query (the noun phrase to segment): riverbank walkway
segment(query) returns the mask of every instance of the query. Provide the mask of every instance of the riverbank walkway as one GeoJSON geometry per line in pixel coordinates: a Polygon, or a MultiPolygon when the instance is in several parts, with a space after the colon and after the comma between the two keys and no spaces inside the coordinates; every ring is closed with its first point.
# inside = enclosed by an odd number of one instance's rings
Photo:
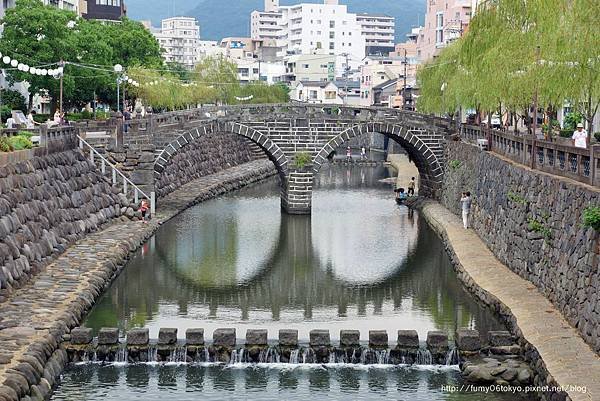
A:
{"type": "MultiPolygon", "coordinates": [[[[536,349],[541,357],[549,373],[560,386],[581,386],[587,392],[565,389],[572,401],[587,401],[600,400],[600,358],[584,341],[575,328],[571,327],[561,314],[545,296],[541,294],[533,284],[519,276],[497,260],[493,254],[474,231],[463,229],[461,219],[437,202],[427,200],[422,207],[422,213],[429,223],[445,240],[447,244],[453,251],[467,280],[472,280],[473,284],[489,296],[495,298],[507,308],[514,317],[524,339],[536,349]]],[[[465,282],[465,276],[460,278],[465,282]]]]}
{"type": "MultiPolygon", "coordinates": [[[[421,209],[422,214],[454,253],[459,266],[459,278],[474,290],[498,301],[505,306],[514,318],[523,338],[537,350],[542,359],[549,374],[560,386],[584,386],[587,392],[575,391],[566,391],[573,401],[600,401],[600,358],[584,341],[575,328],[569,325],[560,312],[532,283],[522,278],[496,259],[493,253],[473,230],[464,230],[461,218],[454,214],[438,202],[426,200],[421,209]]],[[[389,155],[388,160],[398,172],[397,186],[406,185],[407,177],[414,172],[414,167],[404,155],[389,155]]]]}
{"type": "Polygon", "coordinates": [[[194,180],[162,199],[160,211],[148,224],[123,218],[115,220],[100,231],[88,235],[71,246],[25,285],[11,294],[5,302],[0,303],[0,401],[17,399],[25,395],[32,384],[38,383],[35,391],[42,399],[46,397],[56,378],[61,372],[65,361],[55,358],[48,363],[62,336],[68,333],[72,327],[79,325],[87,312],[121,269],[131,254],[150,238],[160,225],[195,203],[212,198],[275,174],[275,169],[269,160],[258,160],[194,180]]]}

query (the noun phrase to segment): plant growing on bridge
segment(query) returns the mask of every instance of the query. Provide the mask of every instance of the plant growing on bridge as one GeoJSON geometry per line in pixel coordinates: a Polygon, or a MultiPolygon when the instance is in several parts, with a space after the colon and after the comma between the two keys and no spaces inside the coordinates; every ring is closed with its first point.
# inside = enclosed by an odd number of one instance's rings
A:
{"type": "Polygon", "coordinates": [[[300,151],[302,152],[297,152],[295,155],[295,165],[296,167],[301,169],[308,165],[312,162],[312,158],[311,156],[308,152],[300,151]]]}
{"type": "Polygon", "coordinates": [[[449,161],[449,167],[453,170],[455,170],[461,167],[462,164],[461,161],[454,159],[456,160],[453,160],[449,161]]]}
{"type": "Polygon", "coordinates": [[[584,227],[590,228],[589,227],[593,228],[600,233],[600,206],[590,206],[584,209],[583,215],[583,219],[584,227]]]}

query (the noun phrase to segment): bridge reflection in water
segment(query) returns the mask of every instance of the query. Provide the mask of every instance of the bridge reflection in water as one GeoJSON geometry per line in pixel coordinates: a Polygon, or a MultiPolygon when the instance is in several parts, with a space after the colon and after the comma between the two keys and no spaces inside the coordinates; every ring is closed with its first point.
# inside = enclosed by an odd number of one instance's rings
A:
{"type": "Polygon", "coordinates": [[[324,168],[317,177],[312,216],[292,216],[279,213],[278,187],[276,179],[203,204],[189,210],[162,227],[151,242],[137,254],[94,309],[85,324],[94,328],[147,326],[155,338],[159,327],[178,327],[182,336],[187,327],[205,327],[207,339],[216,327],[237,327],[241,338],[247,328],[268,328],[272,338],[279,328],[298,328],[301,338],[307,338],[309,329],[328,328],[336,339],[340,329],[360,329],[364,334],[371,329],[416,329],[423,340],[427,330],[441,329],[453,332],[456,327],[475,327],[484,335],[489,329],[498,329],[502,326],[466,293],[456,277],[440,240],[418,215],[395,205],[390,186],[379,181],[390,176],[385,167],[353,167],[324,168]]]}

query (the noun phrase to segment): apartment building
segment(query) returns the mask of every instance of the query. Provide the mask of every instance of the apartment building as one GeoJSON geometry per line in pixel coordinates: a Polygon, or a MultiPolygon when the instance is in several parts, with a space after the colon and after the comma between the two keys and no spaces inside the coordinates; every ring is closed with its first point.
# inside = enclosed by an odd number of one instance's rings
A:
{"type": "Polygon", "coordinates": [[[181,64],[191,69],[199,60],[200,27],[195,18],[189,17],[174,17],[162,20],[160,30],[153,32],[160,45],[164,52],[163,56],[166,62],[181,64]]]}
{"type": "Polygon", "coordinates": [[[418,55],[421,61],[426,61],[436,56],[442,49],[462,35],[470,22],[472,11],[472,0],[427,0],[427,10],[421,40],[418,41],[417,50],[418,55]]]}
{"type": "Polygon", "coordinates": [[[390,53],[390,58],[400,59],[405,67],[398,79],[396,86],[396,94],[390,102],[390,107],[414,110],[415,102],[415,97],[417,86],[416,77],[417,71],[420,61],[417,55],[417,44],[423,28],[418,27],[412,29],[405,42],[397,44],[394,52],[390,53]]]}
{"type": "Polygon", "coordinates": [[[256,39],[262,39],[269,38],[274,40],[290,54],[306,54],[323,53],[337,56],[336,67],[338,76],[344,75],[348,67],[357,69],[366,54],[367,42],[374,48],[388,46],[387,53],[393,46],[393,21],[391,37],[389,33],[391,17],[379,16],[371,19],[366,15],[359,15],[348,12],[346,5],[340,5],[338,0],[324,0],[323,4],[310,4],[304,3],[291,6],[280,6],[278,0],[265,0],[265,11],[254,11],[251,15],[251,36],[256,39]],[[363,25],[367,31],[363,35],[363,25]]]}
{"type": "Polygon", "coordinates": [[[336,56],[324,53],[316,54],[298,54],[286,56],[284,60],[285,70],[284,82],[293,86],[302,81],[322,82],[333,81],[336,77],[336,56]]]}
{"type": "Polygon", "coordinates": [[[258,59],[234,59],[233,62],[237,64],[238,70],[238,80],[242,83],[248,83],[258,81],[270,84],[281,82],[285,71],[285,66],[281,63],[276,63],[264,62],[258,59]]]}
{"type": "Polygon", "coordinates": [[[390,90],[390,86],[393,81],[394,91],[396,87],[396,80],[403,75],[404,69],[403,58],[398,58],[387,56],[368,56],[363,60],[363,64],[361,68],[361,79],[360,83],[361,95],[361,105],[366,106],[374,105],[376,101],[375,96],[379,89],[383,89],[390,90]]]}
{"type": "Polygon", "coordinates": [[[361,34],[365,39],[366,55],[385,55],[394,51],[395,39],[395,18],[393,17],[381,14],[366,14],[357,14],[357,21],[361,27],[361,34]]]}

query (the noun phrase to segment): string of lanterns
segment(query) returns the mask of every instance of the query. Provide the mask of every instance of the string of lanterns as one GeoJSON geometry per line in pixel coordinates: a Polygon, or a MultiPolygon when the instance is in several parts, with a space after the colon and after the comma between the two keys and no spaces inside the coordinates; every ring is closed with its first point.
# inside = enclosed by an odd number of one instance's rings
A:
{"type": "MultiPolygon", "coordinates": [[[[64,72],[64,66],[58,66],[57,68],[53,68],[47,69],[48,68],[30,67],[29,65],[20,62],[16,59],[14,59],[7,55],[3,55],[0,51],[0,58],[4,64],[11,66],[13,68],[23,72],[32,74],[32,75],[57,77],[61,76],[64,72]]],[[[56,65],[59,63],[53,63],[45,66],[51,66],[56,65]]]]}

